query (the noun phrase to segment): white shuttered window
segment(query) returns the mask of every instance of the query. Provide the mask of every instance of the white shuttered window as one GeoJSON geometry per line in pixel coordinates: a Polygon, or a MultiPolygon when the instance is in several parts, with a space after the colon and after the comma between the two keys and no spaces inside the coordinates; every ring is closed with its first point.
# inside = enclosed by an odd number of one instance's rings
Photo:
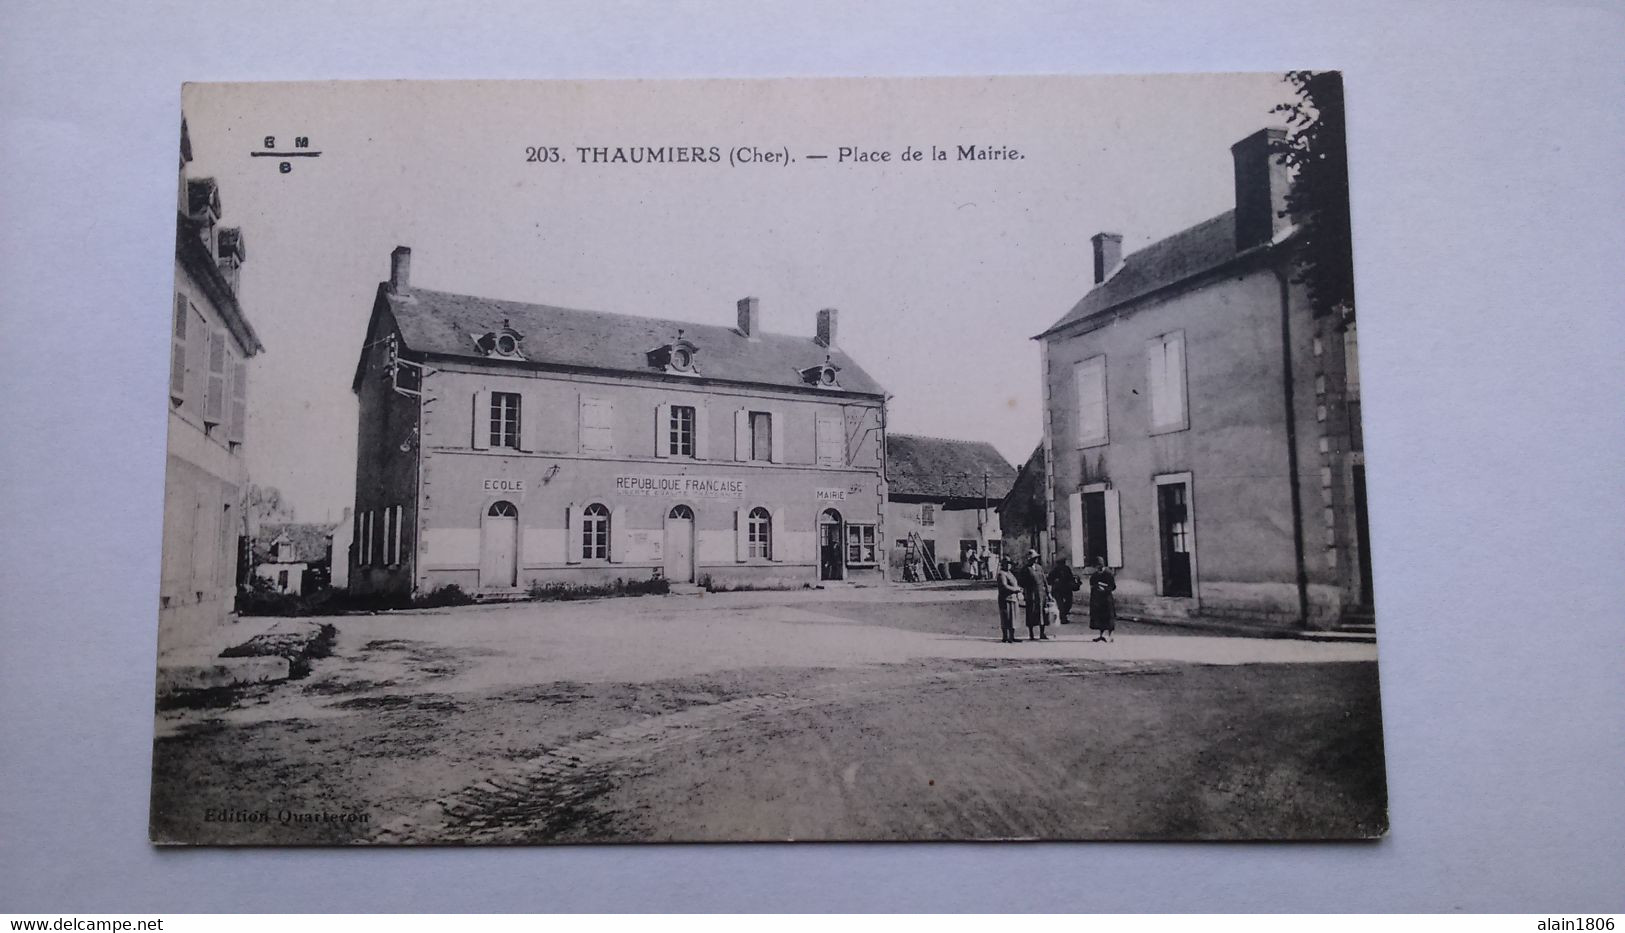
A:
{"type": "Polygon", "coordinates": [[[613,431],[614,408],[612,399],[583,395],[580,399],[580,444],[582,453],[610,453],[614,452],[613,431]]]}
{"type": "Polygon", "coordinates": [[[1148,342],[1148,389],[1151,405],[1151,429],[1155,431],[1176,430],[1188,427],[1186,404],[1186,367],[1183,332],[1176,331],[1154,338],[1148,342]]]}
{"type": "Polygon", "coordinates": [[[170,379],[170,394],[175,404],[181,404],[186,393],[186,368],[187,364],[186,343],[188,319],[188,303],[185,295],[177,293],[175,299],[172,341],[172,355],[170,379]]]}
{"type": "Polygon", "coordinates": [[[815,423],[817,459],[818,466],[845,466],[845,442],[842,416],[835,414],[818,414],[815,423]]]}
{"type": "Polygon", "coordinates": [[[226,375],[227,371],[227,358],[226,335],[223,330],[213,329],[209,336],[207,389],[204,410],[204,419],[207,424],[216,425],[224,423],[226,419],[227,399],[226,375]]]}
{"type": "Polygon", "coordinates": [[[1106,361],[1104,356],[1096,356],[1078,363],[1074,368],[1075,391],[1078,414],[1077,428],[1078,432],[1077,446],[1085,446],[1107,442],[1108,437],[1106,392],[1106,361]]]}

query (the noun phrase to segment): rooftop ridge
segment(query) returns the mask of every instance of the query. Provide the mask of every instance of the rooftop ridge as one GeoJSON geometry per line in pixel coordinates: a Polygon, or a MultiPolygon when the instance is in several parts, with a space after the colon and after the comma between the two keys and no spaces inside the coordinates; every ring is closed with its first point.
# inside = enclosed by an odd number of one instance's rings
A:
{"type": "MultiPolygon", "coordinates": [[[[521,306],[528,308],[581,314],[602,315],[654,324],[676,324],[685,327],[708,328],[728,332],[745,339],[739,332],[736,325],[693,321],[675,318],[570,306],[515,299],[494,297],[469,293],[426,288],[414,285],[407,290],[411,293],[521,306]]],[[[790,334],[778,331],[764,330],[755,336],[788,338],[815,342],[815,335],[790,334]]]]}

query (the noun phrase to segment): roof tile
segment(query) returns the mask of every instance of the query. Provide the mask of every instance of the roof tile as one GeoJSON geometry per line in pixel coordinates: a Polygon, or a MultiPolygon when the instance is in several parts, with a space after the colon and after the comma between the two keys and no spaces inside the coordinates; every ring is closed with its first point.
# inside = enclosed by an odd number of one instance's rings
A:
{"type": "Polygon", "coordinates": [[[988,475],[987,496],[993,501],[1003,500],[1018,473],[990,443],[891,433],[886,437],[886,463],[888,488],[891,495],[908,495],[938,498],[980,498],[984,495],[983,474],[988,475]]]}
{"type": "Polygon", "coordinates": [[[703,378],[807,389],[800,371],[829,360],[840,368],[840,386],[848,392],[883,395],[885,390],[840,349],[827,349],[809,336],[762,333],[752,340],[730,327],[485,298],[412,287],[402,295],[384,291],[407,349],[442,355],[489,359],[474,343],[476,336],[501,329],[506,324],[525,336],[520,350],[527,361],[538,364],[651,374],[647,351],[673,342],[681,329],[685,338],[696,345],[695,370],[703,378]]]}

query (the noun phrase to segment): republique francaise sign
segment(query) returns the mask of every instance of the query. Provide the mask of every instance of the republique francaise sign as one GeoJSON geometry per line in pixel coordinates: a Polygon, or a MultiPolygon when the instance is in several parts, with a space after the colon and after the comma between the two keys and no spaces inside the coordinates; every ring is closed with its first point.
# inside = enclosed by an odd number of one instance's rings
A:
{"type": "Polygon", "coordinates": [[[743,498],[746,492],[746,483],[744,479],[677,475],[622,475],[614,477],[615,492],[630,495],[657,497],[727,498],[743,498]]]}

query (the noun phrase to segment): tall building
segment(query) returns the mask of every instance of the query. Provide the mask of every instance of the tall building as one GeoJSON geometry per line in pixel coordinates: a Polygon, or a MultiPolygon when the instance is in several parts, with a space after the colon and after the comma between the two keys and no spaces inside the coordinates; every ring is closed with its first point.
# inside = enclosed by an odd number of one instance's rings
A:
{"type": "Polygon", "coordinates": [[[263,349],[239,302],[239,272],[247,254],[241,229],[221,226],[222,201],[215,179],[187,177],[192,154],[188,129],[183,118],[180,149],[175,284],[172,313],[172,340],[160,608],[160,643],[167,649],[184,647],[204,639],[233,612],[242,543],[246,532],[240,510],[246,474],[244,449],[247,387],[246,360],[263,349]]]}
{"type": "Polygon", "coordinates": [[[737,302],[737,327],[725,327],[498,300],[419,288],[410,282],[410,249],[393,252],[389,280],[379,285],[353,384],[360,403],[351,590],[421,594],[452,583],[471,593],[501,598],[539,583],[592,584],[654,577],[713,586],[774,586],[885,578],[884,390],[839,347],[836,310],[818,311],[808,336],[764,332],[757,298],[737,302]]]}
{"type": "Polygon", "coordinates": [[[1077,565],[1096,554],[1117,570],[1119,604],[1123,612],[1163,617],[1204,616],[1326,628],[1370,611],[1371,587],[1353,322],[1314,310],[1295,274],[1295,230],[1285,212],[1289,173],[1271,149],[1285,131],[1266,128],[1232,146],[1236,207],[1124,257],[1116,232],[1093,237],[1094,288],[1037,339],[1043,350],[1047,525],[1055,556],[1077,565]]]}

